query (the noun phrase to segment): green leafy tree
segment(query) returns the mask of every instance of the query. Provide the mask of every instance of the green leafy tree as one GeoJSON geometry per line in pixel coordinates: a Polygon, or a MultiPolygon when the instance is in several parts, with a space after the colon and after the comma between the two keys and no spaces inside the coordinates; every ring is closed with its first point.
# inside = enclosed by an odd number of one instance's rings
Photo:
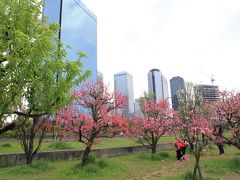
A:
{"type": "Polygon", "coordinates": [[[55,23],[47,25],[46,21],[46,17],[42,17],[42,2],[35,0],[1,0],[0,3],[0,89],[0,118],[3,126],[4,117],[10,114],[17,115],[16,123],[18,127],[17,133],[19,137],[22,146],[26,155],[26,162],[31,163],[32,159],[39,149],[47,129],[46,124],[49,115],[54,114],[59,108],[63,107],[70,102],[72,98],[69,94],[70,89],[78,85],[89,76],[89,71],[83,72],[80,58],[86,57],[83,53],[79,53],[79,59],[75,60],[66,60],[67,53],[58,37],[59,26],[55,23]],[[40,137],[36,144],[34,144],[35,135],[40,132],[40,137]]]}

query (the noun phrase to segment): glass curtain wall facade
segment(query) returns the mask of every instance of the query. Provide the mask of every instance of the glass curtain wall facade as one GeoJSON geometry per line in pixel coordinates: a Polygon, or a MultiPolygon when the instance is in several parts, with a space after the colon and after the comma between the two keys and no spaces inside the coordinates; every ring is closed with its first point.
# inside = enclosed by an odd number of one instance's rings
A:
{"type": "Polygon", "coordinates": [[[134,99],[133,84],[133,80],[132,75],[126,72],[121,72],[114,75],[114,91],[118,93],[121,93],[126,96],[126,104],[123,108],[122,110],[125,117],[130,117],[134,115],[134,99]]]}
{"type": "Polygon", "coordinates": [[[177,95],[178,91],[184,88],[184,79],[178,76],[174,77],[170,80],[171,93],[172,101],[172,106],[176,112],[178,109],[178,99],[177,95]]]}
{"type": "Polygon", "coordinates": [[[154,95],[154,99],[155,101],[159,101],[161,99],[165,99],[169,98],[168,87],[167,79],[166,78],[161,72],[159,69],[153,69],[149,71],[148,76],[148,89],[149,93],[154,95]]]}
{"type": "Polygon", "coordinates": [[[59,23],[60,27],[59,37],[63,43],[65,47],[70,46],[67,50],[67,55],[66,60],[75,60],[79,58],[76,52],[80,51],[86,54],[87,58],[82,59],[83,65],[83,70],[90,70],[92,74],[90,78],[94,80],[97,78],[97,19],[95,15],[79,0],[44,0],[45,7],[43,9],[43,14],[48,17],[48,22],[50,23],[55,22],[59,23]]]}

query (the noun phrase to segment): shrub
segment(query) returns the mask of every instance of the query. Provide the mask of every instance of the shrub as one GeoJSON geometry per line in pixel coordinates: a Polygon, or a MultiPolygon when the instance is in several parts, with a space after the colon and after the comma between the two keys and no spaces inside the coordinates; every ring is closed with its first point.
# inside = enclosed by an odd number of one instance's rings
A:
{"type": "Polygon", "coordinates": [[[71,147],[68,142],[64,141],[55,141],[57,142],[53,142],[53,143],[48,145],[49,148],[56,149],[71,149],[71,147]]]}
{"type": "Polygon", "coordinates": [[[0,145],[2,147],[12,147],[10,143],[5,143],[3,144],[0,145]]]}
{"type": "Polygon", "coordinates": [[[99,159],[97,162],[97,165],[102,169],[108,166],[107,162],[103,159],[99,159]]]}
{"type": "Polygon", "coordinates": [[[159,156],[163,158],[167,158],[170,157],[169,153],[167,152],[161,152],[160,151],[159,156]]]}
{"type": "Polygon", "coordinates": [[[90,152],[89,155],[89,163],[95,164],[93,163],[95,163],[97,158],[96,154],[95,154],[92,152],[90,152]]]}
{"type": "Polygon", "coordinates": [[[163,160],[169,157],[170,157],[169,153],[165,152],[159,152],[161,153],[156,153],[151,155],[151,158],[153,161],[158,160],[163,160]]]}

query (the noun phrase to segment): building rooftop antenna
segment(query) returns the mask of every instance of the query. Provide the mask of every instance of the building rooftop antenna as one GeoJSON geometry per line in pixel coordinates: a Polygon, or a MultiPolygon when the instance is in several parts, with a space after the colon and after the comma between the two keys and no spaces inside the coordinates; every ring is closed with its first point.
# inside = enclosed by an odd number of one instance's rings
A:
{"type": "Polygon", "coordinates": [[[211,76],[211,81],[213,87],[214,80],[215,82],[214,75],[211,76]]]}

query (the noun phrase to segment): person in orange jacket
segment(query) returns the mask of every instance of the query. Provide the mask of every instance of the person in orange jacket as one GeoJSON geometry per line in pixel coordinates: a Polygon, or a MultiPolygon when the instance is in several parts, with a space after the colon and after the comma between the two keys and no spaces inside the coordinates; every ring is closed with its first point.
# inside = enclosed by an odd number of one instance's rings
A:
{"type": "Polygon", "coordinates": [[[175,143],[176,151],[176,156],[177,160],[185,160],[184,157],[185,157],[186,145],[182,140],[178,139],[177,140],[175,143]]]}

